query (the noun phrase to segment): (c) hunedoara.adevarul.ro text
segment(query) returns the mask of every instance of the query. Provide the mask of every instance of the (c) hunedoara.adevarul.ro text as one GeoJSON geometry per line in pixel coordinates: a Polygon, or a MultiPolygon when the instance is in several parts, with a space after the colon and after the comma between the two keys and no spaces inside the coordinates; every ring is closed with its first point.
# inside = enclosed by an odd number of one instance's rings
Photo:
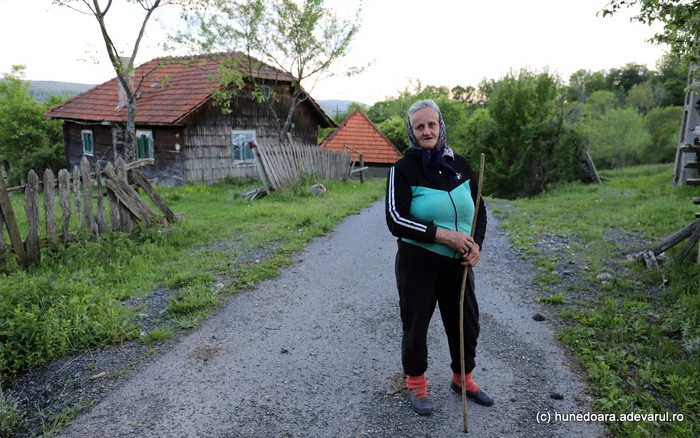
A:
{"type": "Polygon", "coordinates": [[[587,412],[573,413],[565,413],[554,411],[537,412],[537,423],[542,424],[548,424],[554,422],[680,422],[684,421],[684,415],[679,413],[672,413],[668,412],[662,413],[635,413],[635,412],[619,414],[587,412]]]}

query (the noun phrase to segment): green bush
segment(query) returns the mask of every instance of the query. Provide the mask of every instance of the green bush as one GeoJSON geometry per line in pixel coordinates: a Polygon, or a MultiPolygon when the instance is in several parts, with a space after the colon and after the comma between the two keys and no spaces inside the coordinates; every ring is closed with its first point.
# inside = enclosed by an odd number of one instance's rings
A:
{"type": "Polygon", "coordinates": [[[611,169],[639,164],[642,152],[648,148],[651,142],[651,138],[644,124],[644,119],[633,107],[623,109],[612,109],[608,111],[592,123],[591,142],[591,152],[597,167],[611,169]]]}
{"type": "Polygon", "coordinates": [[[681,119],[683,112],[683,107],[677,106],[669,107],[655,108],[648,112],[644,118],[644,124],[651,137],[649,146],[641,152],[640,159],[641,162],[650,164],[661,163],[668,163],[674,161],[678,145],[681,119]]]}
{"type": "Polygon", "coordinates": [[[523,69],[518,74],[513,73],[494,83],[487,110],[477,110],[471,115],[466,124],[465,135],[470,146],[469,154],[474,161],[479,153],[484,153],[486,161],[484,189],[486,194],[509,199],[525,196],[532,196],[549,189],[560,183],[582,179],[586,175],[581,160],[585,137],[564,121],[563,106],[557,78],[546,72],[537,74],[523,69]]]}
{"type": "Polygon", "coordinates": [[[26,176],[30,169],[34,169],[40,176],[45,168],[59,169],[65,165],[65,157],[63,145],[62,122],[47,120],[43,114],[49,107],[59,103],[64,99],[57,97],[52,97],[47,103],[39,103],[29,94],[29,84],[24,81],[24,66],[14,65],[11,72],[3,73],[3,78],[0,82],[0,160],[6,160],[9,165],[8,177],[10,185],[19,185],[26,176]]]}
{"type": "Polygon", "coordinates": [[[4,322],[0,327],[0,374],[13,374],[20,370],[39,365],[47,361],[91,345],[100,345],[121,340],[135,333],[135,329],[131,324],[128,310],[118,301],[111,297],[95,296],[93,280],[77,274],[72,282],[56,281],[52,278],[28,278],[19,272],[3,280],[0,304],[0,317],[4,322]]]}

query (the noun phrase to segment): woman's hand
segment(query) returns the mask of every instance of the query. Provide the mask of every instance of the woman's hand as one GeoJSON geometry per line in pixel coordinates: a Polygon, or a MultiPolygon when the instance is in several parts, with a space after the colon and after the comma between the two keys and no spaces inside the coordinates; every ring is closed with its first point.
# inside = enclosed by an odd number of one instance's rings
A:
{"type": "Polygon", "coordinates": [[[436,233],[435,242],[444,244],[458,251],[462,254],[462,265],[474,267],[478,262],[480,258],[480,253],[478,244],[474,241],[472,237],[464,233],[438,228],[436,233]]]}
{"type": "Polygon", "coordinates": [[[475,243],[471,248],[471,250],[467,253],[463,254],[461,265],[473,267],[477,264],[480,259],[480,252],[478,244],[475,243]]]}

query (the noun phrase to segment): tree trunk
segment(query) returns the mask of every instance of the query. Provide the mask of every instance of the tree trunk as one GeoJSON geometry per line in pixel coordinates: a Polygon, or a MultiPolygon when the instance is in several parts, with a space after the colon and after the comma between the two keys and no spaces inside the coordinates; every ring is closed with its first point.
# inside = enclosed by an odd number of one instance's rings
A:
{"type": "Polygon", "coordinates": [[[125,133],[125,160],[129,163],[136,161],[136,127],[135,123],[136,111],[136,103],[133,97],[129,99],[127,107],[128,112],[125,133]]]}
{"type": "Polygon", "coordinates": [[[128,71],[118,71],[118,80],[122,87],[126,98],[127,117],[124,135],[124,158],[126,162],[133,162],[136,158],[136,127],[135,123],[136,113],[136,93],[135,93],[130,79],[130,75],[128,71]]]}
{"type": "Polygon", "coordinates": [[[301,93],[301,88],[298,82],[294,82],[294,90],[291,97],[290,105],[288,113],[282,130],[279,135],[280,141],[284,141],[286,135],[290,128],[292,121],[293,115],[301,93]]]}

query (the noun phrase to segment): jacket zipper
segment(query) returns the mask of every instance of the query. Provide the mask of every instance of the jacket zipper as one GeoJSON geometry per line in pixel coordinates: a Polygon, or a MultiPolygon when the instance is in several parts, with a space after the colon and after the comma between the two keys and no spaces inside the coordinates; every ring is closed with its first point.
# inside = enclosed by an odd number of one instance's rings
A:
{"type": "MultiPolygon", "coordinates": [[[[459,231],[458,226],[458,213],[455,202],[454,201],[452,197],[450,192],[448,191],[447,193],[452,203],[454,211],[455,217],[455,231],[459,231]]],[[[459,251],[455,250],[453,256],[453,258],[457,258],[457,254],[458,252],[459,251]]]]}

